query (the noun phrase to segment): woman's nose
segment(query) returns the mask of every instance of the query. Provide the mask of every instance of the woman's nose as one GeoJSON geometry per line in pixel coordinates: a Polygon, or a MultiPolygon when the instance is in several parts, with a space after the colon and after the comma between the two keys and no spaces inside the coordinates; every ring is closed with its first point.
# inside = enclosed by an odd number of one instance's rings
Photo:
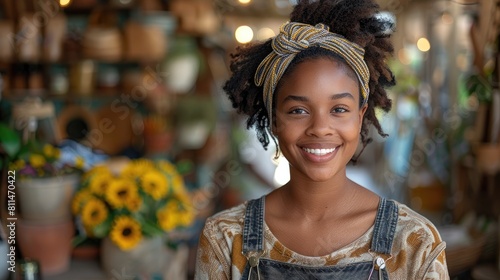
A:
{"type": "Polygon", "coordinates": [[[306,134],[315,136],[319,137],[333,134],[332,129],[332,121],[329,114],[313,114],[315,115],[311,115],[311,119],[307,129],[306,134]]]}

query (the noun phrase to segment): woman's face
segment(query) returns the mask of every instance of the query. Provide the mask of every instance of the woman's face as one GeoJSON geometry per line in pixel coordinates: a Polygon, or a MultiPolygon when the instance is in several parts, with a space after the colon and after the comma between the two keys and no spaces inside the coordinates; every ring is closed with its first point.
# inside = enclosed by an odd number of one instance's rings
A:
{"type": "Polygon", "coordinates": [[[277,137],[281,151],[290,163],[291,179],[298,176],[321,182],[336,178],[337,174],[345,174],[345,168],[357,149],[363,118],[366,109],[366,105],[360,109],[359,83],[351,69],[347,66],[326,58],[319,58],[302,62],[296,66],[290,74],[283,78],[282,83],[277,92],[276,100],[275,123],[272,131],[277,137]]]}

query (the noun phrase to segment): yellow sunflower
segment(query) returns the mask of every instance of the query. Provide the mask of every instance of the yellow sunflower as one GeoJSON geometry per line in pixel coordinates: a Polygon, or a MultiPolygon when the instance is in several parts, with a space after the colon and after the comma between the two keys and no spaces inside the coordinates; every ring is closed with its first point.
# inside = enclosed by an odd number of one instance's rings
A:
{"type": "Polygon", "coordinates": [[[171,178],[172,183],[172,187],[174,195],[175,194],[181,194],[181,195],[186,193],[186,190],[182,176],[178,175],[174,175],[172,179],[171,178]]]}
{"type": "Polygon", "coordinates": [[[104,172],[102,173],[98,173],[94,175],[91,179],[89,186],[92,193],[99,195],[104,195],[109,187],[109,186],[114,179],[110,172],[108,173],[104,172]]]}
{"type": "Polygon", "coordinates": [[[140,196],[135,196],[137,197],[132,197],[128,202],[126,206],[127,209],[132,212],[137,212],[141,207],[143,203],[143,202],[140,196]]]}
{"type": "Polygon", "coordinates": [[[16,170],[24,168],[26,163],[25,162],[23,159],[19,159],[15,161],[10,163],[10,169],[12,169],[16,170]]]}
{"type": "Polygon", "coordinates": [[[168,183],[166,177],[162,173],[155,170],[151,170],[143,175],[140,179],[141,181],[141,185],[144,191],[156,200],[158,200],[166,196],[168,192],[168,183]]]}
{"type": "Polygon", "coordinates": [[[192,224],[195,218],[195,213],[192,208],[185,207],[180,210],[178,214],[178,220],[179,226],[186,227],[192,224]]]}
{"type": "Polygon", "coordinates": [[[92,228],[100,224],[105,221],[108,216],[108,210],[105,204],[100,200],[96,198],[90,198],[87,202],[82,209],[82,221],[84,225],[88,228],[92,228]]]}
{"type": "Polygon", "coordinates": [[[154,169],[154,165],[152,161],[145,159],[137,159],[128,163],[123,169],[121,173],[122,176],[128,178],[139,178],[145,174],[147,172],[154,169]]]}
{"type": "Polygon", "coordinates": [[[158,222],[161,228],[166,231],[170,231],[180,226],[187,226],[191,224],[194,219],[194,211],[192,211],[192,208],[189,208],[182,205],[177,201],[171,201],[158,211],[157,212],[157,216],[158,222]]]}
{"type": "Polygon", "coordinates": [[[95,166],[84,174],[83,173],[82,180],[84,180],[88,179],[94,176],[99,174],[101,175],[106,174],[110,176],[112,176],[112,174],[109,168],[103,165],[99,165],[95,166]]]}
{"type": "Polygon", "coordinates": [[[125,179],[120,179],[112,180],[105,192],[105,196],[107,201],[115,208],[122,208],[127,206],[130,201],[138,197],[138,192],[137,185],[133,181],[125,179]]]}
{"type": "Polygon", "coordinates": [[[135,247],[142,239],[142,234],[140,225],[137,221],[130,217],[126,216],[120,216],[115,219],[110,235],[111,240],[120,248],[123,250],[129,250],[135,247]]]}
{"type": "Polygon", "coordinates": [[[177,226],[176,216],[174,212],[175,211],[169,204],[171,203],[169,203],[159,210],[157,212],[157,217],[160,228],[164,230],[165,231],[169,231],[173,229],[177,226]]]}
{"type": "Polygon", "coordinates": [[[47,144],[43,146],[43,153],[46,157],[50,158],[55,157],[55,152],[56,148],[49,144],[47,144]]]}
{"type": "Polygon", "coordinates": [[[183,192],[175,194],[174,198],[184,207],[189,207],[193,208],[193,200],[191,196],[188,192],[183,192]]]}
{"type": "Polygon", "coordinates": [[[192,204],[191,198],[188,193],[183,193],[185,194],[178,194],[176,197],[178,216],[178,221],[180,226],[189,226],[194,221],[196,213],[196,211],[192,204]]]}
{"type": "Polygon", "coordinates": [[[54,153],[53,155],[55,159],[59,159],[61,154],[61,150],[56,148],[57,149],[54,149],[53,153],[54,153]]]}
{"type": "Polygon", "coordinates": [[[162,171],[168,174],[178,174],[178,171],[175,165],[165,160],[162,160],[158,161],[157,165],[161,171],[162,171]]]}
{"type": "Polygon", "coordinates": [[[44,166],[46,162],[45,158],[41,155],[37,154],[34,154],[30,156],[29,159],[30,164],[35,168],[39,168],[44,166]]]}
{"type": "Polygon", "coordinates": [[[84,157],[79,156],[75,158],[75,167],[79,169],[83,169],[85,162],[83,158],[84,157]]]}
{"type": "Polygon", "coordinates": [[[72,212],[75,215],[79,214],[82,208],[82,205],[87,202],[87,200],[91,198],[92,196],[92,194],[90,190],[86,188],[85,188],[76,193],[72,200],[72,206],[71,204],[72,212]]]}

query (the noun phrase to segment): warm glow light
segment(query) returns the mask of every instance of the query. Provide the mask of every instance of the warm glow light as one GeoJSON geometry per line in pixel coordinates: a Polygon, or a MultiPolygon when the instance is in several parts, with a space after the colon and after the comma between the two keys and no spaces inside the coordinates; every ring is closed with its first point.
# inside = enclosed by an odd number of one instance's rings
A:
{"type": "Polygon", "coordinates": [[[429,51],[431,47],[430,43],[427,38],[421,37],[417,42],[417,47],[420,51],[425,52],[429,51]]]}
{"type": "Polygon", "coordinates": [[[250,0],[239,0],[239,3],[244,4],[248,4],[252,1],[250,0]]]}
{"type": "Polygon", "coordinates": [[[71,1],[72,0],[59,0],[59,3],[61,7],[64,7],[69,5],[71,1]]]}
{"type": "Polygon", "coordinates": [[[238,42],[244,44],[249,42],[252,41],[253,37],[253,30],[248,26],[241,26],[237,28],[235,32],[235,37],[238,42]]]}
{"type": "Polygon", "coordinates": [[[257,40],[263,41],[273,37],[275,36],[275,32],[270,28],[266,27],[259,29],[256,36],[257,40]]]}

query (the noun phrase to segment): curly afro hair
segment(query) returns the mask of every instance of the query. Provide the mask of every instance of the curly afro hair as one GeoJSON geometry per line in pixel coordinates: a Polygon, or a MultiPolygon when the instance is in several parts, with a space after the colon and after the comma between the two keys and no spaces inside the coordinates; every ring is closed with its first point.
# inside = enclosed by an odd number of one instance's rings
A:
{"type": "MultiPolygon", "coordinates": [[[[369,83],[370,93],[367,110],[364,116],[361,132],[361,140],[364,147],[372,140],[368,137],[369,125],[373,125],[381,136],[386,137],[375,114],[375,108],[377,107],[387,112],[391,109],[392,103],[388,97],[385,88],[395,85],[395,79],[386,62],[387,58],[393,54],[393,47],[387,32],[387,22],[384,22],[377,17],[379,6],[374,1],[368,0],[299,0],[290,16],[290,21],[314,25],[321,23],[328,25],[331,32],[339,34],[363,47],[365,51],[364,59],[370,71],[370,79],[369,83]]],[[[255,127],[258,139],[266,149],[268,145],[271,127],[263,99],[263,88],[255,85],[254,75],[259,64],[268,54],[272,52],[271,39],[267,41],[238,47],[235,53],[231,54],[231,60],[230,68],[232,75],[223,87],[237,112],[248,115],[247,127],[255,127]]],[[[283,75],[282,80],[302,61],[319,57],[327,57],[338,60],[338,56],[330,52],[317,48],[310,48],[296,56],[283,75]]],[[[272,136],[272,140],[276,143],[276,139],[272,136]]]]}

